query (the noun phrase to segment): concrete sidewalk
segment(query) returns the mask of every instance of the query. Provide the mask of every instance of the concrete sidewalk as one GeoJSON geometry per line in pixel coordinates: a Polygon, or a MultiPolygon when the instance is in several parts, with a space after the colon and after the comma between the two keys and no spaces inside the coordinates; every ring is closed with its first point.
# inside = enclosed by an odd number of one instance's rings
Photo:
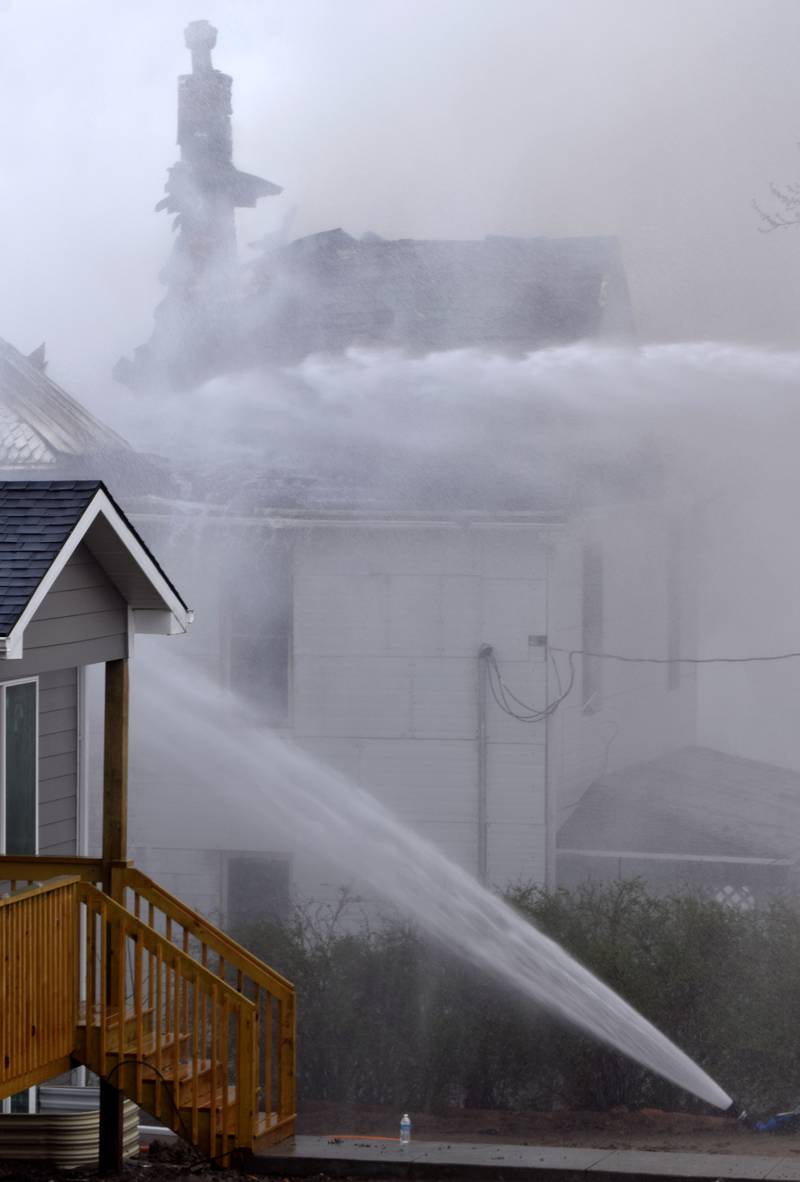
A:
{"type": "Polygon", "coordinates": [[[576,1148],[413,1141],[405,1150],[396,1141],[300,1136],[261,1154],[247,1164],[247,1172],[299,1177],[320,1174],[332,1177],[391,1178],[463,1178],[475,1182],[498,1182],[529,1177],[536,1182],[572,1182],[579,1179],[600,1182],[616,1179],[648,1179],[670,1182],[686,1179],[707,1180],[736,1179],[743,1182],[768,1179],[772,1182],[800,1182],[800,1154],[785,1157],[576,1148]]]}

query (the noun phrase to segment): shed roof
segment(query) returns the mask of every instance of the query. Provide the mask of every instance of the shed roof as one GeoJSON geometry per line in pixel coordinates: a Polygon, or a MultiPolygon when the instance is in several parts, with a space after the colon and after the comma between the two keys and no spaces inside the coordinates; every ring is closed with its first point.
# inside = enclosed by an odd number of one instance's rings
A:
{"type": "Polygon", "coordinates": [[[800,856],[800,773],[785,768],[700,747],[692,747],[606,775],[592,785],[558,833],[558,846],[563,851],[709,855],[724,857],[795,858],[800,856]]]}
{"type": "Polygon", "coordinates": [[[0,481],[0,641],[7,657],[21,655],[22,631],[59,571],[61,558],[83,540],[132,608],[151,613],[169,612],[184,630],[190,613],[174,587],[101,481],[0,481]]]}

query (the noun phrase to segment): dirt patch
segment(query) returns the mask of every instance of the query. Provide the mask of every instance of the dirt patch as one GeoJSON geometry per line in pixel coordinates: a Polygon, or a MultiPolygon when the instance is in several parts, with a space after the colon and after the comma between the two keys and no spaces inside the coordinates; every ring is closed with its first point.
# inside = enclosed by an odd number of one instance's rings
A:
{"type": "MultiPolygon", "coordinates": [[[[453,1109],[437,1115],[411,1113],[413,1140],[550,1145],[577,1147],[787,1156],[800,1153],[800,1134],[757,1133],[724,1116],[706,1116],[647,1109],[635,1112],[622,1109],[605,1112],[525,1112],[453,1109]]],[[[308,1104],[298,1116],[298,1133],[334,1137],[397,1137],[400,1113],[383,1107],[322,1104],[308,1104]]]]}

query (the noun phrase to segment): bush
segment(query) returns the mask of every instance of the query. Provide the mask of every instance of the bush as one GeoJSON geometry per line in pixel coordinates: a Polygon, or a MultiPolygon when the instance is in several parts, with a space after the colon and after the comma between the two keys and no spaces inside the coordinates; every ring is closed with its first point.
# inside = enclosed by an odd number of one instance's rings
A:
{"type": "MultiPolygon", "coordinates": [[[[395,921],[353,924],[354,901],[345,899],[328,912],[299,907],[289,925],[256,925],[236,935],[256,953],[295,982],[298,993],[298,1082],[300,1098],[433,1110],[452,1105],[488,1108],[562,1107],[604,1109],[617,1105],[699,1109],[702,1104],[643,1068],[541,1010],[432,944],[411,927],[395,921]]],[[[695,896],[649,897],[639,880],[549,894],[535,886],[515,888],[506,897],[519,912],[561,944],[687,1052],[727,1090],[750,1109],[793,1107],[800,1099],[800,1059],[795,1050],[800,1012],[800,912],[780,900],[763,912],[737,912],[695,896]]]]}

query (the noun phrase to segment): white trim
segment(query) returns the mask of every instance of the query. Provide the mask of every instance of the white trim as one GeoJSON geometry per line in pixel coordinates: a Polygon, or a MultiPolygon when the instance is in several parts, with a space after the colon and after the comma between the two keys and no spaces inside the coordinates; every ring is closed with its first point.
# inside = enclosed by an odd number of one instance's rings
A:
{"type": "Polygon", "coordinates": [[[192,613],[186,608],[103,490],[98,489],[51,564],[8,636],[0,639],[0,655],[8,659],[20,659],[23,654],[23,635],[26,627],[94,522],[102,514],[165,605],[179,631],[186,632],[191,621],[192,613]]]}
{"type": "Polygon", "coordinates": [[[77,666],[77,792],[76,811],[77,817],[76,852],[77,856],[88,856],[89,848],[89,813],[90,809],[89,792],[89,726],[87,682],[87,666],[77,666]]]}
{"type": "Polygon", "coordinates": [[[7,837],[6,828],[6,694],[7,687],[31,683],[35,685],[35,757],[34,772],[35,778],[34,789],[34,849],[29,856],[37,856],[39,852],[39,825],[40,821],[39,794],[40,687],[38,675],[4,682],[0,685],[0,853],[5,854],[7,837]]]}

